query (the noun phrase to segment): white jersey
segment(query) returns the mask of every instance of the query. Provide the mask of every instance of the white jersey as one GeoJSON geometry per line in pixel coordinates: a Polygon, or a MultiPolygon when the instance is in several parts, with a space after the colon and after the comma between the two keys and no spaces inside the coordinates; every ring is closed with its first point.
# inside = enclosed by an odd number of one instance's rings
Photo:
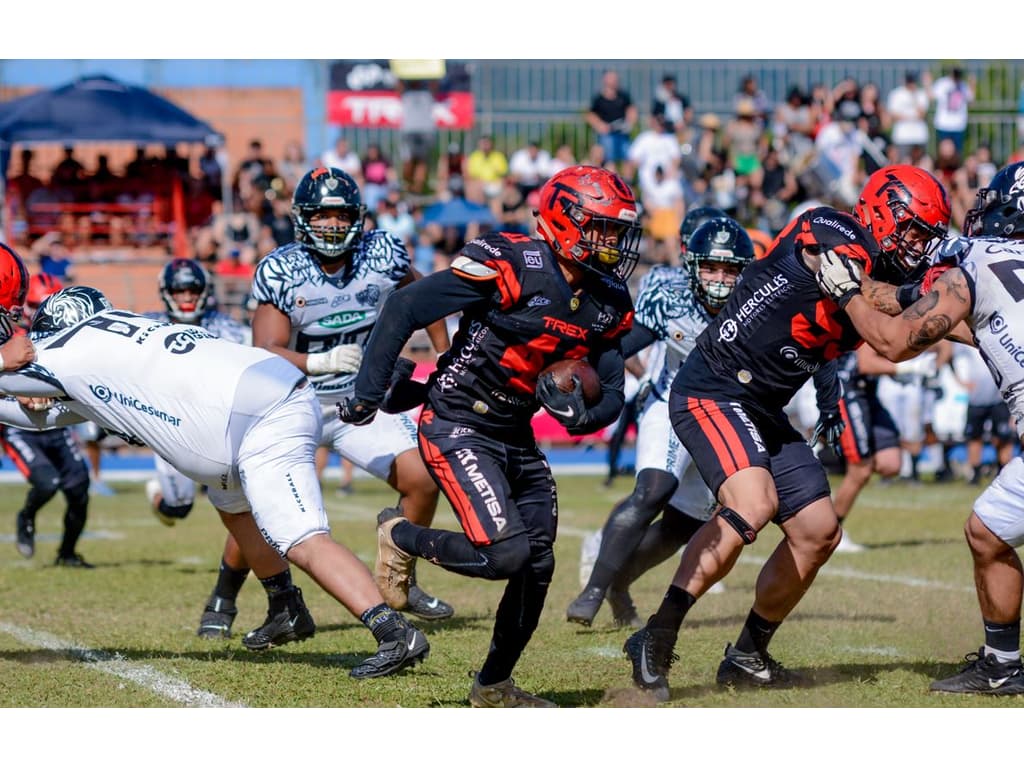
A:
{"type": "Polygon", "coordinates": [[[712,316],[692,292],[689,272],[685,268],[673,267],[655,267],[645,274],[639,285],[635,308],[635,321],[652,331],[664,346],[664,350],[655,350],[649,361],[648,371],[654,395],[667,402],[672,382],[680,367],[695,347],[697,338],[709,323],[712,316]]]}
{"type": "MultiPolygon", "coordinates": [[[[357,343],[364,346],[376,321],[382,303],[411,269],[409,254],[401,241],[383,230],[371,230],[363,233],[360,245],[347,266],[332,276],[323,272],[316,254],[305,245],[297,242],[277,248],[260,261],[254,277],[253,296],[259,303],[271,304],[290,318],[292,331],[288,347],[300,353],[320,353],[341,344],[357,343]]],[[[331,373],[310,377],[322,404],[332,404],[353,392],[356,373],[331,373]]]]}
{"type": "Polygon", "coordinates": [[[196,326],[164,323],[122,310],[106,310],[65,331],[35,340],[38,361],[17,371],[0,375],[0,392],[71,399],[63,404],[72,413],[94,422],[134,444],[146,445],[189,477],[214,488],[228,489],[238,487],[237,452],[246,430],[270,408],[284,400],[306,378],[300,370],[284,359],[266,350],[227,342],[196,326]]]}
{"type": "MultiPolygon", "coordinates": [[[[228,315],[217,311],[207,311],[201,317],[198,326],[218,337],[239,344],[250,345],[252,338],[252,329],[228,315]]],[[[143,316],[169,323],[174,323],[167,312],[146,312],[143,316]]]]}
{"type": "Polygon", "coordinates": [[[956,254],[960,266],[968,280],[971,292],[971,311],[966,320],[973,333],[975,342],[1016,422],[1018,434],[1024,438],[1024,303],[1024,242],[993,238],[959,239],[943,243],[943,255],[956,254]]]}

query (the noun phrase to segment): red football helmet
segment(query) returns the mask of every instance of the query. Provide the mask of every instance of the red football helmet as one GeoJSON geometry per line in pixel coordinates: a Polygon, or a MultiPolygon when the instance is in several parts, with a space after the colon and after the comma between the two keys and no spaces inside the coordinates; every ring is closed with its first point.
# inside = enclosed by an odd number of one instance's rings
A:
{"type": "Polygon", "coordinates": [[[64,287],[60,280],[46,273],[34,274],[30,279],[25,301],[23,324],[27,327],[31,325],[32,318],[36,310],[45,298],[64,287]]]}
{"type": "Polygon", "coordinates": [[[538,220],[538,232],[559,258],[569,260],[622,282],[628,279],[639,259],[638,245],[641,235],[635,198],[630,188],[618,175],[603,168],[579,165],[564,169],[547,180],[539,191],[538,210],[533,213],[538,220]]]}
{"type": "Polygon", "coordinates": [[[893,165],[881,169],[872,174],[866,182],[853,212],[857,220],[870,231],[880,246],[881,254],[880,262],[897,272],[897,277],[905,277],[933,252],[947,232],[951,214],[949,197],[943,186],[933,175],[918,167],[907,165],[893,165]]]}
{"type": "Polygon", "coordinates": [[[25,304],[29,281],[28,273],[21,259],[15,251],[7,245],[0,241],[0,342],[6,341],[13,334],[14,326],[18,321],[25,304]]]}

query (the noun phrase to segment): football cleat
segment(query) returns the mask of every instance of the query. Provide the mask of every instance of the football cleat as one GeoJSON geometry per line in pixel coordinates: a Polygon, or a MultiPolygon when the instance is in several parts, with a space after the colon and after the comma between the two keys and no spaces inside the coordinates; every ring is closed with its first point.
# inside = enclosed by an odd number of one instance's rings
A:
{"type": "Polygon", "coordinates": [[[670,630],[649,628],[645,626],[629,637],[624,644],[623,651],[633,664],[632,676],[635,685],[642,690],[651,692],[659,702],[669,701],[670,693],[667,678],[670,667],[679,658],[673,651],[676,636],[670,630]]]}
{"type": "Polygon", "coordinates": [[[568,607],[566,613],[567,621],[590,627],[604,600],[605,591],[598,587],[592,587],[583,590],[568,607]]]}
{"type": "Polygon", "coordinates": [[[420,663],[429,656],[430,647],[426,637],[421,631],[401,618],[404,632],[390,640],[381,641],[375,654],[364,660],[350,671],[350,677],[357,679],[367,679],[390,675],[420,663]]]}
{"type": "Polygon", "coordinates": [[[377,531],[378,549],[374,572],[375,581],[388,606],[396,610],[404,610],[409,602],[409,594],[415,558],[397,547],[391,536],[391,530],[404,519],[400,510],[396,508],[386,508],[379,513],[377,520],[377,531]]]}
{"type": "Polygon", "coordinates": [[[645,624],[640,617],[627,589],[619,589],[612,585],[607,590],[605,597],[612,611],[614,624],[618,627],[640,628],[645,624]]]}
{"type": "Polygon", "coordinates": [[[238,612],[233,600],[211,596],[202,615],[197,632],[198,637],[211,639],[230,638],[232,624],[238,612]]]}
{"type": "Polygon", "coordinates": [[[750,687],[795,687],[803,682],[802,678],[784,667],[767,653],[742,653],[728,643],[725,650],[725,654],[717,672],[716,681],[721,686],[750,687]]]}
{"type": "Polygon", "coordinates": [[[265,623],[261,626],[248,632],[242,639],[242,644],[248,649],[254,651],[262,651],[292,642],[301,641],[313,636],[315,632],[315,623],[302,598],[301,590],[297,587],[292,587],[294,594],[283,609],[275,613],[269,609],[265,623]]]}
{"type": "Polygon", "coordinates": [[[1017,695],[1024,694],[1024,667],[1020,658],[1010,662],[999,662],[993,654],[985,654],[982,646],[977,653],[970,653],[965,656],[966,666],[958,673],[948,678],[934,681],[929,688],[933,692],[999,695],[1017,695]]]}
{"type": "Polygon", "coordinates": [[[26,558],[33,558],[35,550],[34,539],[35,530],[33,522],[19,512],[17,516],[16,525],[16,548],[21,555],[26,558]]]}
{"type": "Polygon", "coordinates": [[[429,595],[414,583],[410,586],[407,604],[403,611],[421,619],[431,621],[450,618],[455,614],[452,606],[444,601],[429,595]]]}
{"type": "Polygon", "coordinates": [[[481,684],[476,673],[471,672],[470,676],[474,679],[468,699],[471,707],[478,708],[553,708],[558,706],[553,702],[531,694],[517,687],[513,679],[509,678],[504,681],[490,685],[481,684]]]}
{"type": "Polygon", "coordinates": [[[74,553],[69,556],[58,555],[53,564],[58,567],[66,567],[88,569],[92,569],[96,567],[89,563],[78,553],[74,553]]]}

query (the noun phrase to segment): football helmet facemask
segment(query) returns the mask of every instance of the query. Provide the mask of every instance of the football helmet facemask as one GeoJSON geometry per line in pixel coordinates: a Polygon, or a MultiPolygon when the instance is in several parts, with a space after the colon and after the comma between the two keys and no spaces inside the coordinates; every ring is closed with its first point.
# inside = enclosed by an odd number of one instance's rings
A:
{"type": "Polygon", "coordinates": [[[344,171],[334,168],[318,167],[307,172],[295,187],[291,211],[297,239],[311,247],[324,262],[335,262],[345,257],[357,248],[362,236],[366,206],[362,203],[360,191],[354,179],[344,171]],[[337,212],[349,222],[340,226],[317,221],[318,214],[337,212]]]}
{"type": "Polygon", "coordinates": [[[1024,160],[1005,167],[996,173],[987,187],[979,190],[973,208],[965,215],[964,234],[971,237],[981,236],[1015,238],[1024,235],[1024,160]]]}
{"type": "Polygon", "coordinates": [[[723,307],[734,289],[740,273],[754,258],[754,246],[746,230],[730,217],[711,218],[697,227],[687,243],[687,263],[691,279],[691,290],[709,310],[716,311],[723,307]],[[713,268],[717,265],[735,266],[736,278],[731,281],[707,279],[701,275],[702,268],[713,268]]]}
{"type": "Polygon", "coordinates": [[[30,330],[33,335],[44,336],[72,327],[98,313],[114,307],[98,289],[86,286],[70,286],[53,293],[42,301],[35,313],[30,330]]]}
{"type": "Polygon", "coordinates": [[[200,320],[207,309],[211,294],[211,284],[207,271],[195,260],[183,258],[176,258],[166,264],[161,271],[159,278],[159,293],[170,318],[176,322],[194,324],[200,320]],[[186,297],[181,294],[186,291],[193,295],[186,297]]]}
{"type": "Polygon", "coordinates": [[[869,230],[879,245],[881,254],[879,264],[883,269],[894,270],[904,278],[933,253],[947,233],[951,210],[948,194],[940,182],[928,172],[911,165],[895,165],[885,167],[873,173],[866,182],[854,210],[855,218],[869,230]]]}
{"type": "Polygon", "coordinates": [[[627,281],[639,261],[638,246],[641,234],[635,198],[630,188],[618,175],[602,168],[578,165],[564,169],[547,180],[539,191],[538,209],[534,211],[539,235],[547,242],[557,257],[623,283],[627,281]]]}

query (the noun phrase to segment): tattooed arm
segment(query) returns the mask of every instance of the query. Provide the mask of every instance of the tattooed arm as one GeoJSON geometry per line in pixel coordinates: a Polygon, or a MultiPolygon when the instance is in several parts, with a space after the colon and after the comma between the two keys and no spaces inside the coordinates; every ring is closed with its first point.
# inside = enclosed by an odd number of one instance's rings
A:
{"type": "Polygon", "coordinates": [[[900,287],[888,283],[876,281],[866,276],[861,279],[861,294],[874,308],[888,315],[894,316],[902,313],[902,308],[898,300],[897,293],[900,287]]]}
{"type": "Polygon", "coordinates": [[[947,271],[936,281],[931,291],[897,316],[891,317],[878,310],[862,295],[853,297],[846,306],[846,312],[862,337],[883,356],[892,361],[906,360],[951,334],[962,333],[966,326],[963,322],[970,312],[970,295],[965,275],[958,267],[947,271]]]}

